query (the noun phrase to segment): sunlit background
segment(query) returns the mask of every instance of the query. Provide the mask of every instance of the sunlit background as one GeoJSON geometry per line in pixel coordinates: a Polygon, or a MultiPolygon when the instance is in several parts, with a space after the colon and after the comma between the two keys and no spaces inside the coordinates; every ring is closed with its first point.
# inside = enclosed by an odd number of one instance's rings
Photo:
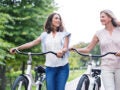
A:
{"type": "Polygon", "coordinates": [[[115,15],[118,19],[119,21],[120,19],[120,12],[119,7],[120,9],[119,0],[54,0],[58,3],[59,9],[60,10],[56,11],[60,13],[62,17],[67,31],[71,32],[72,33],[71,40],[71,45],[76,44],[83,41],[84,42],[90,42],[92,38],[96,31],[102,29],[103,27],[100,22],[99,14],[101,10],[105,9],[109,9],[113,11],[115,15]]]}

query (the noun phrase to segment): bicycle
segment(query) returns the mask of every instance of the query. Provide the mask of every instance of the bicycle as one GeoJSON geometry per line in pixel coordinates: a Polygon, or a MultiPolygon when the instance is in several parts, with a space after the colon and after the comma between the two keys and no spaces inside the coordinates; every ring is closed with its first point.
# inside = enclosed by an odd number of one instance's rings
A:
{"type": "Polygon", "coordinates": [[[109,52],[105,54],[101,55],[97,55],[87,54],[80,53],[80,52],[73,48],[72,50],[73,50],[80,55],[89,57],[90,58],[90,62],[88,64],[86,72],[82,75],[77,85],[77,86],[76,90],[100,90],[101,86],[101,79],[100,75],[101,73],[101,69],[99,68],[95,68],[92,63],[94,57],[99,57],[97,58],[103,57],[109,54],[114,54],[114,55],[117,53],[113,52],[109,52]]]}
{"type": "Polygon", "coordinates": [[[45,68],[41,66],[39,66],[35,67],[35,80],[33,80],[33,77],[31,72],[32,66],[32,56],[38,55],[42,55],[46,54],[51,53],[55,55],[58,55],[54,52],[50,51],[43,53],[36,53],[26,52],[22,52],[16,49],[16,52],[19,54],[28,55],[29,59],[27,61],[27,67],[26,72],[24,75],[23,73],[17,77],[12,86],[12,90],[32,90],[32,87],[33,85],[36,86],[36,90],[47,90],[42,88],[45,83],[46,76],[45,73],[45,68]]]}

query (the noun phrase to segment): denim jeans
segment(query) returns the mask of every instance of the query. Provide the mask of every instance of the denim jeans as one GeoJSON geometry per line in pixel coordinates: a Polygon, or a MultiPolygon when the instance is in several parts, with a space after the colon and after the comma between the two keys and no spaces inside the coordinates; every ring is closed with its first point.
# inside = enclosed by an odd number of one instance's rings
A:
{"type": "Polygon", "coordinates": [[[46,78],[47,86],[47,90],[65,90],[65,85],[67,81],[69,74],[69,64],[65,64],[67,65],[56,67],[46,67],[46,78]]]}

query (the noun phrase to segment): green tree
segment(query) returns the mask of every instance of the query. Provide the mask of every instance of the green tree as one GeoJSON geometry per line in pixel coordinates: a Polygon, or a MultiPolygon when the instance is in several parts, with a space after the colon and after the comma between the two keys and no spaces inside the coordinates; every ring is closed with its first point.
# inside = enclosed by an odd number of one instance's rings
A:
{"type": "MultiPolygon", "coordinates": [[[[85,66],[86,62],[89,60],[88,57],[86,57],[79,55],[78,54],[74,52],[70,52],[70,55],[69,60],[71,68],[80,68],[81,66],[85,66]]],[[[84,47],[88,45],[88,43],[81,42],[75,45],[72,46],[75,48],[80,48],[84,47]]]]}
{"type": "MultiPolygon", "coordinates": [[[[97,44],[93,50],[92,49],[91,53],[96,55],[100,55],[100,46],[97,44]]],[[[101,60],[100,59],[100,58],[95,57],[92,59],[94,59],[96,63],[101,60]]]]}
{"type": "MultiPolygon", "coordinates": [[[[7,49],[17,46],[35,39],[35,38],[39,36],[42,31],[43,33],[43,26],[47,16],[55,10],[57,9],[55,5],[56,5],[54,1],[55,0],[1,0],[0,3],[0,17],[1,15],[0,22],[0,90],[5,90],[5,78],[6,66],[8,67],[6,68],[13,67],[14,67],[14,63],[12,62],[16,62],[14,60],[18,59],[16,64],[20,64],[21,63],[21,59],[24,60],[26,60],[26,57],[22,56],[15,55],[11,55],[9,54],[7,49]]],[[[35,47],[33,47],[30,51],[38,52],[41,50],[39,46],[35,47]]],[[[34,57],[36,61],[34,64],[38,64],[39,57],[34,57]]],[[[40,57],[42,58],[42,64],[44,61],[44,57],[40,57]]],[[[16,71],[19,67],[19,65],[16,65],[16,71]]]]}
{"type": "MultiPolygon", "coordinates": [[[[87,61],[88,63],[89,57],[82,56],[77,54],[78,53],[72,52],[70,54],[69,60],[71,68],[78,68],[86,66],[87,61]]],[[[81,42],[73,46],[75,48],[82,48],[86,47],[89,43],[81,42]]],[[[94,54],[100,54],[100,50],[99,45],[95,45],[97,46],[89,53],[94,54]]],[[[98,59],[98,58],[94,58],[94,59],[97,63],[98,59]]]]}

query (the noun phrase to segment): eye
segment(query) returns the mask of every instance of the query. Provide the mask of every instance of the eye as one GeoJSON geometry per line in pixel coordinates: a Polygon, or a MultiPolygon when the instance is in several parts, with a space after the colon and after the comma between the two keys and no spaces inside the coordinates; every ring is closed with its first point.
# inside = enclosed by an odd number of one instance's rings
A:
{"type": "Polygon", "coordinates": [[[55,19],[59,19],[60,21],[60,18],[59,17],[55,17],[55,19]]]}

